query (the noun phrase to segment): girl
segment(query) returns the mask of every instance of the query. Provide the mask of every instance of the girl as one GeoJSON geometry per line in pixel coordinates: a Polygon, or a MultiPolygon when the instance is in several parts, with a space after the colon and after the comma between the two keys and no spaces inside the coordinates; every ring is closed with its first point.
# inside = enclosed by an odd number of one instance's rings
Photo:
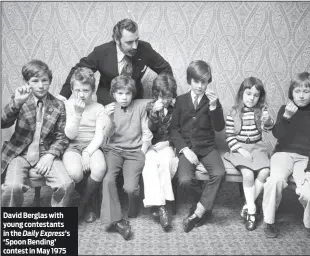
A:
{"type": "Polygon", "coordinates": [[[170,129],[173,107],[173,102],[177,94],[177,85],[175,80],[171,74],[159,74],[153,82],[152,91],[153,101],[148,103],[146,108],[149,121],[149,127],[153,134],[152,145],[147,151],[146,156],[145,165],[142,172],[144,183],[144,194],[145,192],[144,207],[153,207],[153,216],[157,217],[159,215],[160,222],[164,230],[168,229],[170,225],[171,219],[165,206],[166,200],[173,201],[174,197],[171,180],[177,169],[178,159],[175,155],[170,139],[170,129]]]}
{"type": "Polygon", "coordinates": [[[241,217],[246,220],[246,229],[252,232],[256,227],[256,208],[255,201],[258,196],[263,190],[263,185],[269,175],[269,159],[267,150],[262,140],[262,132],[271,130],[273,126],[274,122],[271,118],[265,106],[266,94],[262,81],[254,77],[249,77],[244,80],[241,85],[237,94],[235,104],[229,113],[226,120],[226,140],[230,149],[230,153],[226,153],[224,157],[229,161],[242,173],[243,179],[243,186],[246,202],[241,212],[241,217]]]}

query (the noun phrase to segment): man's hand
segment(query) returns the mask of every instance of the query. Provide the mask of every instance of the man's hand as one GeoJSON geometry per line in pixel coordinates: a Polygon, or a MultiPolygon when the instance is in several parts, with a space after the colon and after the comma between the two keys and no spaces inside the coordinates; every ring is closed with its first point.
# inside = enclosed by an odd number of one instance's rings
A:
{"type": "Polygon", "coordinates": [[[248,160],[252,162],[253,161],[253,157],[250,152],[242,148],[239,148],[238,151],[240,154],[248,160]]]}
{"type": "Polygon", "coordinates": [[[90,172],[90,155],[87,151],[83,151],[82,154],[82,164],[83,172],[86,173],[90,172]]]}
{"type": "Polygon", "coordinates": [[[191,149],[187,148],[186,147],[183,151],[184,156],[190,161],[188,162],[190,162],[195,165],[198,165],[200,163],[197,156],[191,149]]]}
{"type": "Polygon", "coordinates": [[[77,99],[76,98],[74,105],[75,112],[78,116],[82,116],[83,113],[85,108],[85,102],[81,101],[83,100],[77,99]]]}
{"type": "Polygon", "coordinates": [[[35,170],[36,168],[38,174],[44,175],[48,175],[51,170],[53,162],[55,158],[56,157],[52,154],[46,153],[48,154],[43,155],[39,160],[35,167],[35,170]]]}
{"type": "Polygon", "coordinates": [[[153,109],[151,109],[155,112],[159,111],[163,109],[164,105],[161,100],[157,100],[157,102],[156,100],[153,106],[153,109]]]}
{"type": "Polygon", "coordinates": [[[154,145],[153,148],[155,151],[159,151],[163,149],[164,148],[168,147],[169,146],[169,142],[167,141],[161,141],[163,142],[159,142],[154,145]]]}
{"type": "Polygon", "coordinates": [[[206,90],[205,93],[210,102],[209,105],[210,103],[210,108],[209,108],[211,111],[215,109],[216,109],[218,97],[217,96],[212,90],[206,90]]]}
{"type": "Polygon", "coordinates": [[[15,91],[15,95],[14,99],[15,103],[18,108],[24,103],[25,103],[30,96],[32,92],[32,87],[31,87],[28,85],[23,85],[25,86],[18,87],[15,91]]]}
{"type": "Polygon", "coordinates": [[[296,112],[297,112],[298,108],[292,101],[289,101],[286,105],[284,115],[283,113],[283,117],[288,118],[286,119],[291,119],[296,112]]]}
{"type": "Polygon", "coordinates": [[[116,104],[117,103],[113,102],[112,103],[105,105],[105,108],[108,115],[110,116],[114,113],[116,104]]]}

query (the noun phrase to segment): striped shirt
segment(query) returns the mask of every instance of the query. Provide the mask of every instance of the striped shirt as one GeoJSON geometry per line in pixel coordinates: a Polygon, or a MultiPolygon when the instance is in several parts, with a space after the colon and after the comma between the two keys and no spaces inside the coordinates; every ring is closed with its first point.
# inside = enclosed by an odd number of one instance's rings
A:
{"type": "MultiPolygon", "coordinates": [[[[250,109],[246,108],[244,108],[244,112],[242,113],[241,120],[241,127],[240,131],[236,136],[235,131],[235,125],[233,117],[229,114],[227,115],[226,124],[226,141],[231,151],[235,151],[241,147],[240,143],[238,142],[245,143],[255,143],[261,140],[262,138],[262,134],[259,130],[256,125],[254,113],[254,111],[250,109]]],[[[261,128],[265,131],[269,130],[273,127],[268,128],[264,126],[261,128]]]]}

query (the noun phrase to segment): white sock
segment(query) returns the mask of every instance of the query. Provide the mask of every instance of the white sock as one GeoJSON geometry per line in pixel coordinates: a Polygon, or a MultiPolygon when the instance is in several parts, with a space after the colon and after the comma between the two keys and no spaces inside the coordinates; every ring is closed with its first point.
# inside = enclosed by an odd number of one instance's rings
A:
{"type": "Polygon", "coordinates": [[[196,209],[194,213],[197,217],[202,218],[202,217],[206,211],[203,205],[199,202],[198,201],[196,209]]]}
{"type": "Polygon", "coordinates": [[[248,208],[248,214],[252,214],[256,213],[255,199],[255,187],[254,185],[250,187],[247,187],[243,186],[244,192],[245,197],[248,208]]]}
{"type": "Polygon", "coordinates": [[[264,185],[264,183],[263,183],[258,179],[256,177],[255,184],[255,201],[257,198],[261,193],[263,189],[264,185]]]}

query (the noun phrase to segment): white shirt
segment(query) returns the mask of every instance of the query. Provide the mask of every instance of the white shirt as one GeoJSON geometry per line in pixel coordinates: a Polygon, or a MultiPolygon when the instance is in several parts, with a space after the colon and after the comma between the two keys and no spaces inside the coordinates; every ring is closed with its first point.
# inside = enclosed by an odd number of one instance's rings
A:
{"type": "MultiPolygon", "coordinates": [[[[42,113],[42,117],[41,122],[42,122],[45,110],[46,100],[46,96],[40,100],[43,102],[42,113]]],[[[37,104],[39,100],[38,98],[34,96],[34,98],[36,106],[37,106],[37,104]]],[[[36,110],[37,112],[38,110],[38,106],[36,110]]]]}
{"type": "Polygon", "coordinates": [[[124,60],[125,54],[120,50],[118,44],[116,47],[117,51],[117,55],[118,69],[118,73],[120,74],[123,68],[125,63],[124,60]]]}
{"type": "MultiPolygon", "coordinates": [[[[195,100],[196,95],[193,91],[191,91],[191,94],[193,105],[195,100]]],[[[198,97],[198,102],[197,106],[198,106],[204,94],[203,94],[199,96],[198,97]]]]}

